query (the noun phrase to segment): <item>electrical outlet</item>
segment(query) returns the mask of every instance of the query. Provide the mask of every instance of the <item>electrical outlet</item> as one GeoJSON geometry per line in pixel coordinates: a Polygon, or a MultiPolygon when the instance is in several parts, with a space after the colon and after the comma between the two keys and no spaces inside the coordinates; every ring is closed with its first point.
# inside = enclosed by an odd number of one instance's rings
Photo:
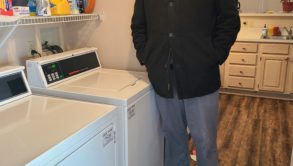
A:
{"type": "Polygon", "coordinates": [[[27,41],[26,44],[26,54],[30,59],[32,57],[31,52],[31,50],[35,49],[35,46],[34,41],[27,41]]]}

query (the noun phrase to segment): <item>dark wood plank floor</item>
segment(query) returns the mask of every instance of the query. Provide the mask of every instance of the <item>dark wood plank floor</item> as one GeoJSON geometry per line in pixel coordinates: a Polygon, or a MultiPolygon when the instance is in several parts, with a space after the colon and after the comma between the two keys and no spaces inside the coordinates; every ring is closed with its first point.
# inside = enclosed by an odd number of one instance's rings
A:
{"type": "MultiPolygon", "coordinates": [[[[218,129],[218,136],[217,141],[219,153],[219,160],[220,166],[290,166],[290,160],[293,144],[293,102],[280,100],[260,98],[231,95],[222,94],[220,97],[220,113],[218,129]]],[[[190,166],[196,166],[195,162],[191,161],[190,166]]]]}

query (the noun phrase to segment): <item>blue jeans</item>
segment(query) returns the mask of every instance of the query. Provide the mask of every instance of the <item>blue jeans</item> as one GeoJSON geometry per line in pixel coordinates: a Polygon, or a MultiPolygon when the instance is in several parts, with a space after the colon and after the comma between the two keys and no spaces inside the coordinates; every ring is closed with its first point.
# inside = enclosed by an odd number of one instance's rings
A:
{"type": "Polygon", "coordinates": [[[156,94],[156,100],[159,111],[161,116],[163,131],[165,138],[165,166],[189,166],[188,134],[186,130],[187,125],[189,129],[196,148],[196,152],[197,156],[198,166],[218,166],[218,160],[216,140],[217,133],[218,113],[219,93],[218,91],[204,96],[187,99],[179,100],[177,96],[175,88],[174,89],[175,93],[174,97],[169,99],[160,96],[156,94]]]}

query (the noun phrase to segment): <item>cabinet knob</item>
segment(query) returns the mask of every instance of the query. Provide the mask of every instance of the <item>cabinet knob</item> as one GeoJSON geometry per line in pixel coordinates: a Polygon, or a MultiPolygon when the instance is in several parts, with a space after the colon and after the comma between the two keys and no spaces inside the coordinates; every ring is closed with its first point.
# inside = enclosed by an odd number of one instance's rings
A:
{"type": "Polygon", "coordinates": [[[242,73],[243,75],[243,71],[239,71],[241,75],[242,73]]]}
{"type": "Polygon", "coordinates": [[[241,59],[242,62],[245,62],[245,59],[241,59]]]}
{"type": "Polygon", "coordinates": [[[244,47],[243,46],[242,50],[246,51],[246,48],[244,47]]]}
{"type": "Polygon", "coordinates": [[[237,83],[241,86],[242,86],[242,83],[241,82],[237,83]]]}

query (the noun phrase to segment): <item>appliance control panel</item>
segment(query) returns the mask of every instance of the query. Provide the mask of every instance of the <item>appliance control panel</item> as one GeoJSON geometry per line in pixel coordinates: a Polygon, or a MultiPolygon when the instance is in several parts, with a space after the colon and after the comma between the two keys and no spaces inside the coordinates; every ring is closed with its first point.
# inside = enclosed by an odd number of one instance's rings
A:
{"type": "Polygon", "coordinates": [[[100,66],[95,50],[91,52],[87,52],[79,55],[73,55],[65,59],[60,60],[52,62],[45,64],[42,65],[42,69],[47,82],[47,84],[49,84],[60,81],[62,80],[84,72],[98,67],[100,66]]]}
{"type": "Polygon", "coordinates": [[[59,80],[62,80],[64,78],[63,73],[60,73],[63,71],[61,71],[58,63],[51,63],[49,64],[43,65],[42,68],[47,81],[47,83],[51,83],[55,82],[59,80]]]}

